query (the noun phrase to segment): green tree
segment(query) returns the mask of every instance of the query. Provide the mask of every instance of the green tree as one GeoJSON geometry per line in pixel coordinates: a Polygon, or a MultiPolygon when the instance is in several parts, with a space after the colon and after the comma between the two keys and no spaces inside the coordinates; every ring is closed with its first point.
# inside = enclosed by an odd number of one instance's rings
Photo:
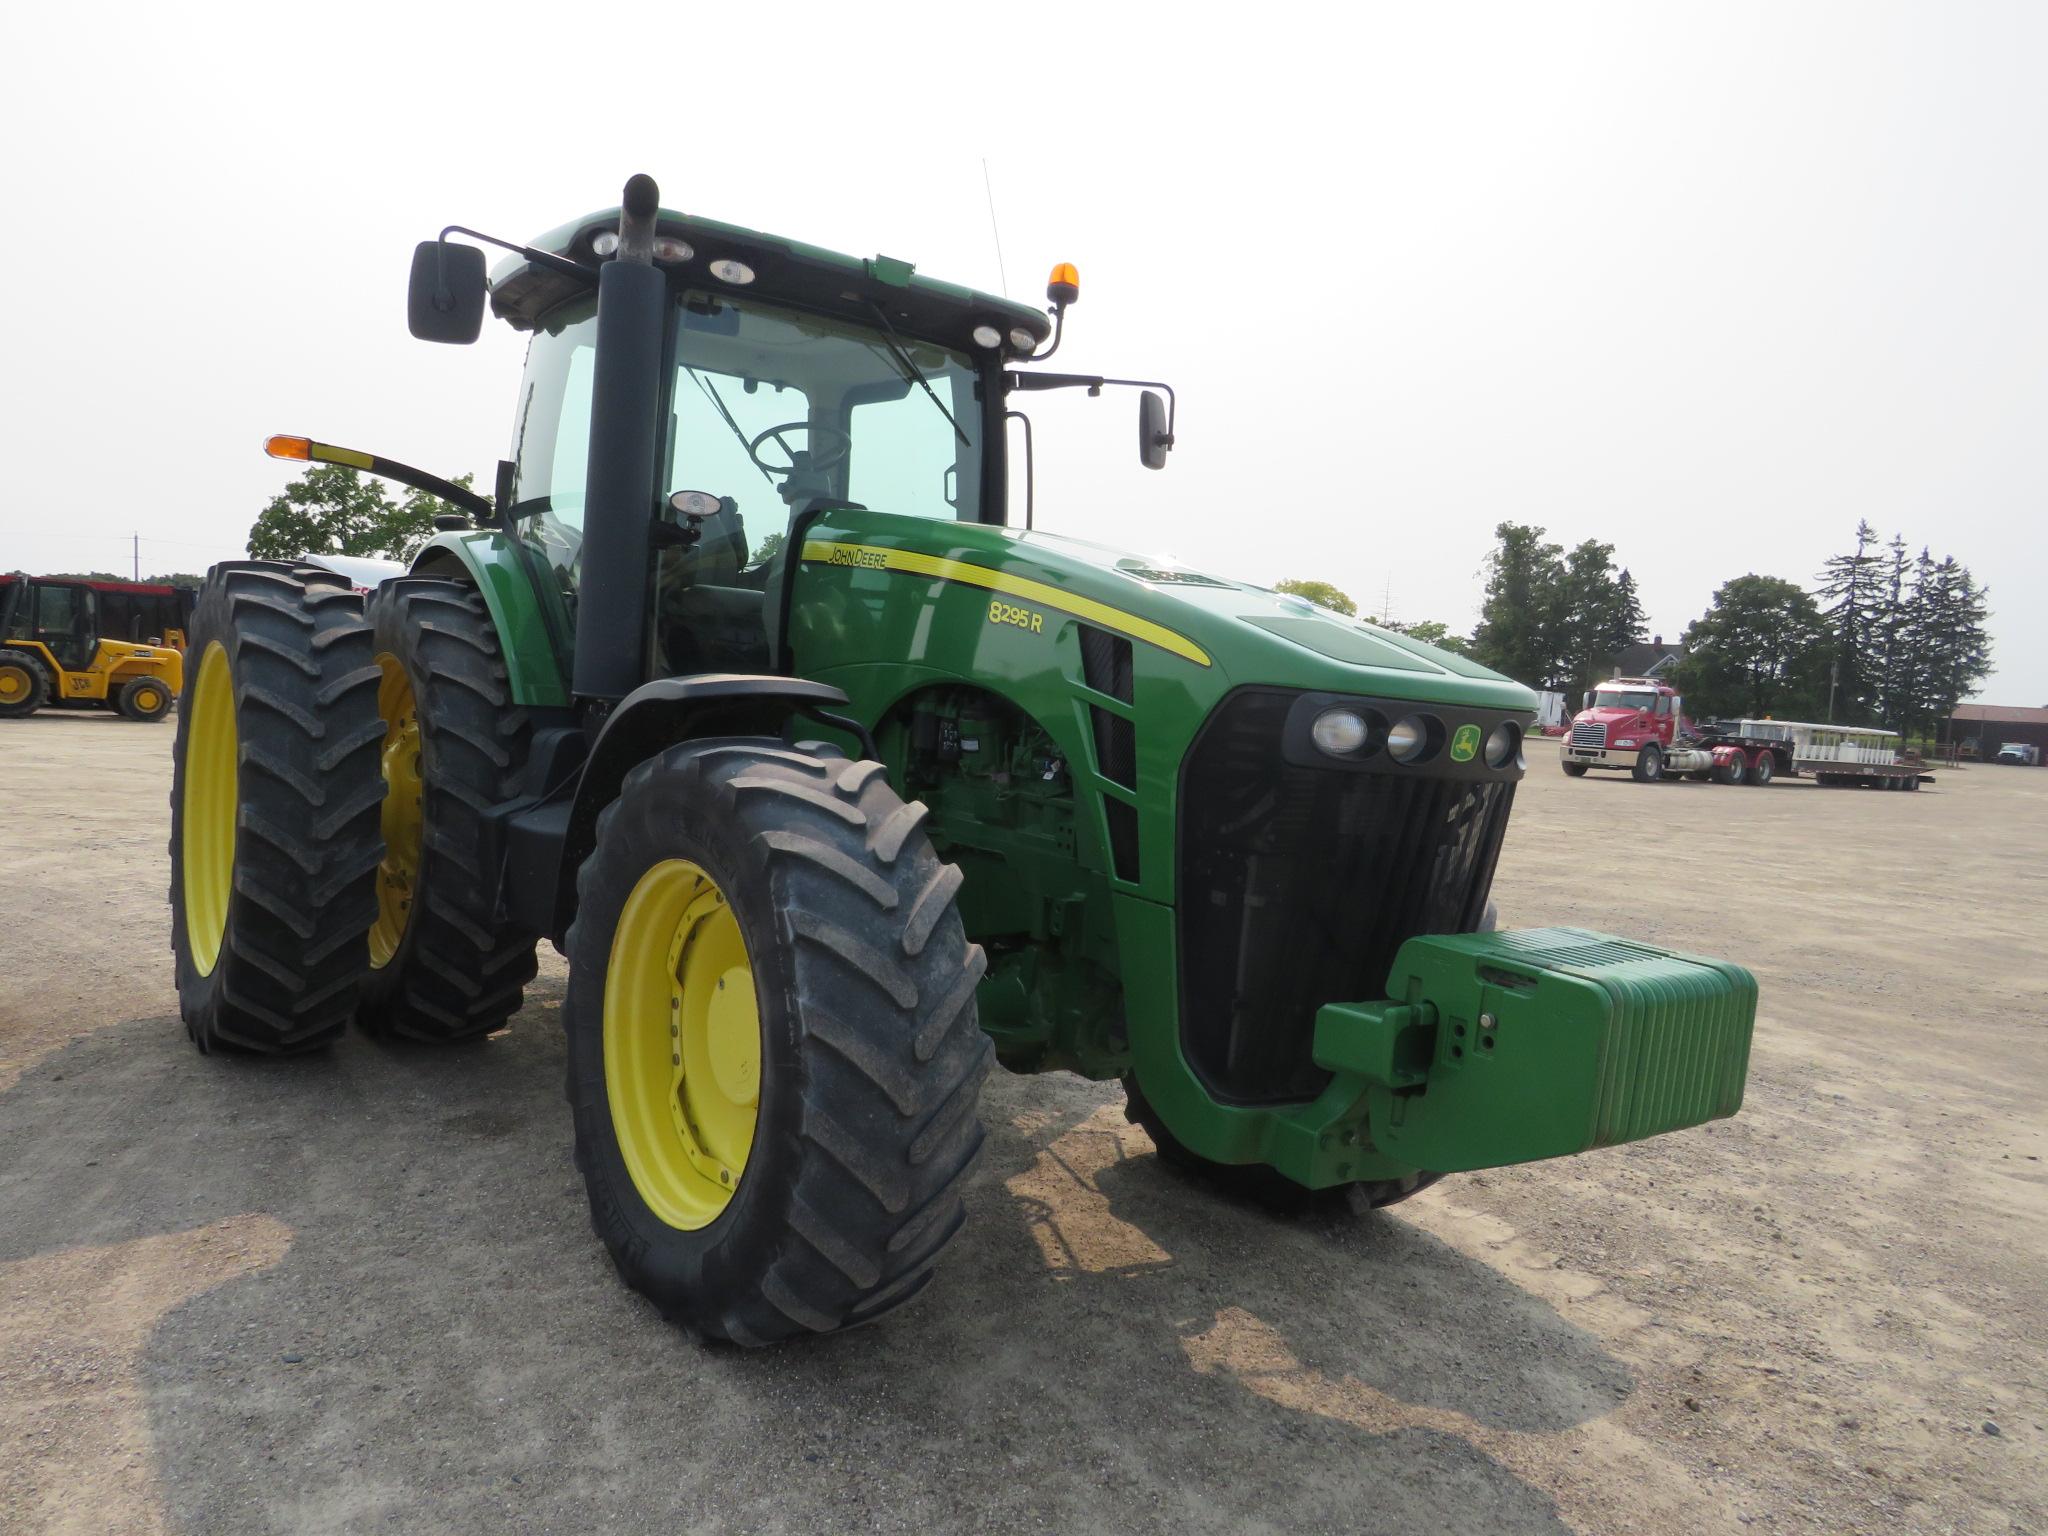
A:
{"type": "Polygon", "coordinates": [[[1553,610],[1554,642],[1558,663],[1552,682],[1573,699],[1608,673],[1613,660],[1624,646],[1642,637],[1642,614],[1632,578],[1626,570],[1615,573],[1612,545],[1589,539],[1573,549],[1564,560],[1558,594],[1553,610]]]}
{"type": "Polygon", "coordinates": [[[786,541],[786,533],[778,529],[765,535],[750,557],[751,563],[756,566],[764,565],[781,550],[786,541]]]}
{"type": "Polygon", "coordinates": [[[1812,718],[1823,697],[1833,636],[1814,599],[1794,582],[1749,573],[1725,583],[1716,591],[1708,612],[1689,626],[1684,637],[1689,652],[1676,667],[1673,679],[1687,698],[1688,712],[1696,718],[1726,716],[1812,718]]]}
{"type": "Polygon", "coordinates": [[[1428,620],[1408,622],[1398,622],[1384,617],[1370,621],[1384,628],[1390,629],[1423,643],[1462,655],[1471,655],[1469,639],[1450,630],[1449,626],[1440,621],[1428,620]]]}
{"type": "Polygon", "coordinates": [[[1558,626],[1563,607],[1564,555],[1560,545],[1544,542],[1542,528],[1503,521],[1495,530],[1496,545],[1483,566],[1487,578],[1480,619],[1472,638],[1472,655],[1482,664],[1532,686],[1546,689],[1557,679],[1561,666],[1558,626]]]}
{"type": "Polygon", "coordinates": [[[1273,590],[1301,597],[1320,606],[1348,616],[1357,616],[1357,605],[1353,599],[1330,583],[1315,579],[1289,578],[1276,582],[1273,590]]]}
{"type": "Polygon", "coordinates": [[[1992,650],[1988,629],[1988,589],[1978,586],[1968,569],[1949,556],[1931,565],[1920,587],[1921,610],[1917,625],[1921,665],[1909,723],[1929,725],[1946,720],[1991,670],[1992,650]]]}
{"type": "Polygon", "coordinates": [[[1836,715],[1853,720],[1876,712],[1877,663],[1873,653],[1883,610],[1883,558],[1875,552],[1878,537],[1866,521],[1858,521],[1855,551],[1826,560],[1816,595],[1833,640],[1831,658],[1836,668],[1836,715]]]}
{"type": "MultiPolygon", "coordinates": [[[[247,548],[251,558],[288,560],[310,552],[409,560],[434,532],[434,517],[460,510],[427,493],[409,489],[400,501],[391,500],[381,481],[363,476],[353,467],[321,464],[311,466],[263,509],[250,531],[247,548]]],[[[474,477],[466,474],[453,482],[468,489],[474,477]]]]}

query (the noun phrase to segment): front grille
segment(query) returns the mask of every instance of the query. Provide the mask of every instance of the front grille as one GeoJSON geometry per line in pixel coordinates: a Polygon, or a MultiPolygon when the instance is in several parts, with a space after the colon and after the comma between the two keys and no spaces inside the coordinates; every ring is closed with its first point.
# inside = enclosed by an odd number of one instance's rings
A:
{"type": "Polygon", "coordinates": [[[1604,723],[1587,722],[1575,724],[1572,728],[1570,738],[1570,746],[1578,748],[1604,749],[1607,744],[1607,728],[1604,723]]]}
{"type": "Polygon", "coordinates": [[[1323,1003],[1380,999],[1399,945],[1416,934],[1470,932],[1482,919],[1514,784],[1430,777],[1429,772],[1354,773],[1290,764],[1281,756],[1281,730],[1294,694],[1257,688],[1231,694],[1202,729],[1184,767],[1180,800],[1178,922],[1182,1051],[1215,1096],[1232,1104],[1296,1102],[1314,1098],[1330,1078],[1312,1059],[1314,1017],[1323,1003]]]}

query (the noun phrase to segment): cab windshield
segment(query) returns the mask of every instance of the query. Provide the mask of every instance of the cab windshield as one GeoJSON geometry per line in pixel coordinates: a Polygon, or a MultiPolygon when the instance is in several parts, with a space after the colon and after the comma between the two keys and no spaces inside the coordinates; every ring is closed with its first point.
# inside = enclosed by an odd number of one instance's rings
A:
{"type": "MultiPolygon", "coordinates": [[[[983,435],[979,374],[966,353],[885,330],[725,295],[691,292],[680,299],[668,436],[662,457],[664,494],[691,489],[722,498],[726,506],[705,526],[693,560],[699,579],[758,586],[792,518],[809,507],[843,505],[945,520],[981,520],[983,435]]],[[[583,523],[596,323],[594,299],[551,315],[530,350],[516,445],[515,510],[527,539],[555,567],[565,592],[575,592],[583,523]]]]}
{"type": "MultiPolygon", "coordinates": [[[[689,291],[678,300],[674,377],[660,462],[664,498],[686,489],[714,498],[715,511],[694,515],[692,539],[665,541],[652,565],[651,665],[666,674],[764,669],[774,607],[766,601],[792,519],[813,508],[850,507],[944,520],[981,520],[983,463],[981,379],[966,353],[892,333],[878,314],[873,326],[807,314],[748,298],[689,291]]],[[[548,314],[530,348],[515,442],[514,514],[523,544],[548,567],[572,619],[580,581],[597,323],[594,295],[548,314]]]]}
{"type": "Polygon", "coordinates": [[[1600,689],[1594,693],[1594,706],[1602,708],[1625,708],[1643,711],[1654,711],[1659,695],[1651,690],[1618,690],[1600,689]]]}

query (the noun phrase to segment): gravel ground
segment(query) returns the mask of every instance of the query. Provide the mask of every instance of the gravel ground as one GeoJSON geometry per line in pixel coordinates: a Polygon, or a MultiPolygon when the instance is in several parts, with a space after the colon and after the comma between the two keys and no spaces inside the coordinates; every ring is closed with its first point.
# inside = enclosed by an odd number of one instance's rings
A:
{"type": "Polygon", "coordinates": [[[1456,1178],[1377,1218],[1283,1221],[1213,1198],[1162,1169],[1110,1086],[998,1076],[984,1098],[991,1139],[938,1285],[875,1329],[757,1354],[692,1345],[617,1284],[587,1227],[561,1095],[560,964],[552,958],[507,1034],[441,1055],[352,1039],[319,1059],[283,1064],[199,1058],[174,1017],[163,890],[169,727],[61,712],[0,725],[9,976],[0,998],[0,1531],[654,1530],[1677,1531],[2048,1533],[2048,1050],[2047,773],[1979,767],[1914,796],[1565,780],[1539,744],[1495,889],[1509,926],[1572,922],[1738,959],[1759,972],[1765,995],[1747,1107],[1737,1120],[1565,1162],[1456,1178]]]}

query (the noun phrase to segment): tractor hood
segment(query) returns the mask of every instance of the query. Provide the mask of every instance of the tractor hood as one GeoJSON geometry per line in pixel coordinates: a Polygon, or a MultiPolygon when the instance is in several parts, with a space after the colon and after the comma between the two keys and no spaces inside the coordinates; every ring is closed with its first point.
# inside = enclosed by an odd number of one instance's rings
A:
{"type": "Polygon", "coordinates": [[[1286,595],[1179,565],[1053,534],[857,511],[833,511],[808,531],[802,555],[807,565],[843,565],[966,584],[992,594],[991,613],[1028,629],[1051,609],[1127,636],[1163,667],[1192,668],[1191,690],[1203,694],[1243,685],[1267,685],[1531,713],[1538,703],[1530,690],[1465,658],[1286,595]]]}

